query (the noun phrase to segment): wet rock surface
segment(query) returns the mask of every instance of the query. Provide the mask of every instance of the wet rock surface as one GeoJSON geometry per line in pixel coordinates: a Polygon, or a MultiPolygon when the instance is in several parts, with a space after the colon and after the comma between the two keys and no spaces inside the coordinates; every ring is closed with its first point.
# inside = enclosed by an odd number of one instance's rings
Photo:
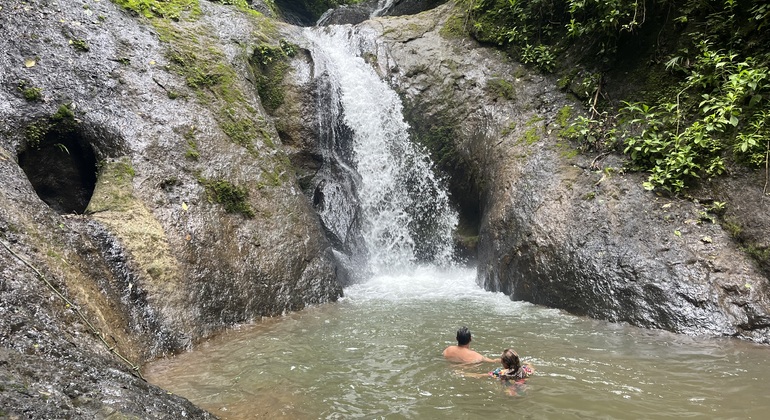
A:
{"type": "Polygon", "coordinates": [[[345,5],[329,10],[321,16],[316,24],[320,26],[349,24],[353,25],[361,23],[373,17],[380,16],[392,16],[411,15],[432,9],[446,2],[446,0],[368,0],[355,4],[345,5]]]}
{"type": "MultiPolygon", "coordinates": [[[[502,291],[515,298],[601,319],[695,335],[730,336],[770,344],[770,290],[766,275],[721,225],[706,202],[660,196],[642,189],[643,174],[625,173],[622,156],[581,154],[568,141],[559,136],[567,106],[573,114],[582,108],[556,89],[556,81],[513,63],[495,51],[481,47],[455,34],[462,21],[451,17],[451,5],[416,16],[378,19],[360,24],[356,30],[375,32],[381,40],[368,47],[368,60],[432,122],[427,124],[417,121],[417,138],[435,130],[449,140],[451,152],[433,152],[435,158],[449,162],[442,168],[454,175],[449,187],[459,202],[479,200],[478,245],[479,283],[489,290],[502,291]]],[[[753,225],[752,235],[768,238],[766,219],[767,207],[760,188],[745,188],[745,181],[723,179],[719,188],[698,193],[714,200],[732,196],[743,209],[731,215],[753,225]]]]}
{"type": "MultiPolygon", "coordinates": [[[[0,239],[8,248],[0,247],[0,418],[212,418],[186,401],[140,380],[132,367],[152,358],[182,350],[228,326],[338,299],[345,274],[333,258],[330,243],[303,187],[311,185],[321,164],[317,145],[307,140],[318,135],[312,113],[313,89],[286,91],[286,103],[273,117],[264,112],[253,86],[249,58],[258,42],[277,43],[275,25],[222,5],[202,1],[199,19],[149,20],[106,1],[71,4],[42,0],[0,6],[0,239]],[[227,82],[241,102],[225,103],[217,84],[227,82]],[[94,159],[75,161],[70,157],[90,148],[94,159]],[[189,64],[197,56],[215,61],[189,64]],[[54,178],[43,167],[57,168],[54,178]]],[[[700,201],[666,198],[643,190],[641,174],[624,173],[622,157],[579,154],[559,134],[564,106],[581,109],[555,88],[555,81],[506,60],[501,54],[454,35],[462,21],[452,20],[450,5],[416,15],[367,21],[356,28],[376,35],[380,40],[364,46],[368,61],[403,94],[409,109],[420,109],[421,121],[412,113],[415,135],[434,142],[432,150],[441,169],[451,174],[450,188],[478,245],[479,283],[524,300],[603,319],[691,334],[724,335],[770,343],[767,268],[759,267],[709,214],[708,204],[721,199],[736,203],[721,216],[741,226],[744,241],[766,247],[769,213],[754,177],[724,179],[697,193],[700,201]]],[[[290,73],[295,77],[309,70],[306,51],[305,63],[290,73]]]]}
{"type": "Polygon", "coordinates": [[[263,110],[250,77],[249,57],[258,43],[278,43],[275,22],[203,0],[196,19],[185,19],[185,9],[179,19],[145,18],[107,1],[76,3],[39,0],[0,5],[0,239],[9,249],[0,247],[0,418],[210,418],[208,414],[130,374],[133,368],[152,358],[183,350],[227,327],[337,299],[342,294],[331,249],[309,201],[303,195],[273,122],[263,110]],[[33,270],[37,270],[73,304],[65,303],[33,270]],[[70,161],[84,150],[94,155],[85,162],[70,161]],[[103,334],[107,346],[94,336],[86,320],[103,334]],[[128,365],[110,352],[111,348],[131,361],[128,365]],[[36,267],[26,266],[11,251],[36,267]],[[71,179],[93,177],[94,183],[71,179]]]}

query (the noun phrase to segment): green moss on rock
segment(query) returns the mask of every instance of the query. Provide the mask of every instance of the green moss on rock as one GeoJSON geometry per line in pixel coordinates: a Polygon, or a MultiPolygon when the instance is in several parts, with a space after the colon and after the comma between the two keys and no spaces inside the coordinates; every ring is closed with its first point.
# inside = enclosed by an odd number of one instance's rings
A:
{"type": "Polygon", "coordinates": [[[285,94],[282,85],[285,74],[289,67],[288,62],[288,58],[292,57],[296,54],[298,47],[281,39],[279,46],[275,46],[264,43],[255,48],[251,61],[257,75],[256,82],[258,93],[263,104],[268,111],[273,111],[283,104],[285,98],[285,94]]]}
{"type": "Polygon", "coordinates": [[[509,100],[515,99],[515,89],[512,83],[502,78],[493,78],[487,81],[487,90],[496,96],[509,100]]]}
{"type": "Polygon", "coordinates": [[[150,18],[165,18],[177,20],[181,18],[186,13],[191,16],[198,16],[200,12],[199,0],[113,0],[114,3],[145,17],[150,18]]]}
{"type": "Polygon", "coordinates": [[[200,178],[199,182],[205,187],[209,201],[215,203],[221,204],[227,213],[237,213],[249,218],[253,218],[255,213],[248,201],[248,189],[244,186],[237,186],[228,181],[221,179],[211,179],[200,178]]]}
{"type": "Polygon", "coordinates": [[[133,189],[132,182],[135,175],[135,171],[132,166],[128,158],[124,158],[113,161],[102,162],[100,166],[100,171],[92,198],[86,210],[87,213],[97,213],[107,211],[129,211],[134,204],[133,189]]]}
{"type": "Polygon", "coordinates": [[[172,257],[164,230],[155,217],[134,194],[133,183],[135,172],[129,159],[124,158],[102,162],[96,186],[86,212],[94,219],[106,226],[121,242],[125,248],[132,256],[138,267],[143,267],[148,278],[152,279],[156,287],[173,284],[181,278],[176,260],[172,257]]]}
{"type": "Polygon", "coordinates": [[[23,80],[18,83],[18,88],[21,92],[24,99],[30,102],[37,102],[42,100],[42,89],[30,85],[28,81],[23,80]]]}
{"type": "Polygon", "coordinates": [[[36,120],[25,126],[24,131],[24,135],[27,141],[28,146],[32,148],[38,148],[41,142],[50,132],[63,133],[69,133],[77,130],[79,123],[73,111],[68,106],[63,104],[58,108],[56,112],[49,117],[36,120]]]}

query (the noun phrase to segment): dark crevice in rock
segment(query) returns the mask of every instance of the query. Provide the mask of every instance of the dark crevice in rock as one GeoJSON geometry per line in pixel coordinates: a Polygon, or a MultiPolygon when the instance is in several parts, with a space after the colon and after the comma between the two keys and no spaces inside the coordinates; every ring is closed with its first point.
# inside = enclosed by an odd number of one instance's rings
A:
{"type": "Polygon", "coordinates": [[[448,109],[441,109],[430,114],[424,110],[437,105],[414,102],[402,97],[404,101],[404,115],[410,126],[410,134],[415,141],[425,147],[436,164],[437,174],[446,181],[452,203],[459,212],[459,223],[455,237],[456,255],[465,261],[475,261],[478,237],[481,223],[483,188],[480,179],[480,175],[469,162],[469,157],[460,151],[451,141],[459,136],[456,116],[448,109]]]}
{"type": "Polygon", "coordinates": [[[314,5],[310,2],[304,0],[300,1],[294,0],[275,0],[275,5],[280,11],[281,16],[286,22],[300,26],[310,26],[314,25],[316,21],[321,14],[329,8],[318,5],[314,5]]]}
{"type": "Polygon", "coordinates": [[[77,131],[68,131],[51,130],[41,139],[37,145],[31,145],[17,155],[19,164],[24,171],[38,196],[55,211],[61,214],[76,213],[81,214],[85,211],[95,187],[96,181],[96,157],[90,142],[77,131]]]}

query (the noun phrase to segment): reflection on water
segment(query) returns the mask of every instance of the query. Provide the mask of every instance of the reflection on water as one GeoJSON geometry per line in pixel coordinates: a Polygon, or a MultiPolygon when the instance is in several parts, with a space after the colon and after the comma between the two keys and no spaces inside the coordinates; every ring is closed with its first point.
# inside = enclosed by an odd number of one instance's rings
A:
{"type": "MultiPolygon", "coordinates": [[[[382,276],[347,289],[345,300],[231,331],[198,347],[195,351],[151,364],[145,373],[148,380],[184,397],[226,419],[285,417],[295,419],[394,418],[436,419],[440,418],[491,419],[519,416],[526,418],[764,418],[770,409],[770,368],[767,364],[768,348],[734,340],[698,339],[575,317],[560,312],[509,300],[504,295],[485,292],[474,285],[474,270],[423,268],[409,274],[382,276]],[[472,348],[494,358],[506,347],[514,347],[526,362],[533,363],[538,371],[519,396],[509,397],[497,381],[463,375],[463,370],[442,360],[442,348],[454,342],[455,329],[464,324],[473,331],[472,348]]],[[[489,364],[463,368],[481,374],[497,366],[489,364]]]]}

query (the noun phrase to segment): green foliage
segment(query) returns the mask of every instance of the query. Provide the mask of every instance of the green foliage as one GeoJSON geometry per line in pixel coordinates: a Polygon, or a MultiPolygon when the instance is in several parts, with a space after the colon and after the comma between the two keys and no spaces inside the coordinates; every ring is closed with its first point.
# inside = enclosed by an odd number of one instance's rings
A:
{"type": "Polygon", "coordinates": [[[577,142],[580,150],[620,149],[628,154],[633,168],[650,172],[645,187],[678,193],[701,179],[720,176],[732,162],[764,168],[770,155],[770,36],[770,5],[764,0],[738,0],[662,2],[626,0],[465,0],[460,3],[470,33],[479,41],[495,45],[513,57],[546,72],[563,70],[566,74],[559,83],[587,101],[588,114],[575,116],[560,134],[577,142]],[[595,68],[644,63],[637,53],[642,45],[651,46],[647,74],[667,75],[664,84],[657,78],[646,79],[650,92],[641,92],[644,100],[625,98],[617,110],[599,103],[605,93],[602,74],[590,69],[574,70],[575,51],[595,68]],[[560,51],[571,51],[570,63],[560,63],[560,51]],[[574,78],[580,74],[591,74],[582,81],[574,78]]]}
{"type": "MultiPolygon", "coordinates": [[[[602,43],[618,37],[621,32],[634,32],[646,18],[646,4],[644,0],[567,0],[569,20],[566,26],[568,37],[581,37],[588,36],[602,38],[602,43]]],[[[606,42],[605,46],[612,46],[606,42]]]]}
{"type": "Polygon", "coordinates": [[[74,113],[66,104],[62,104],[50,117],[39,119],[27,125],[23,131],[29,147],[35,148],[39,148],[42,141],[51,131],[59,134],[73,132],[78,128],[79,122],[74,113]]]}
{"type": "Polygon", "coordinates": [[[28,147],[36,149],[40,147],[41,142],[46,136],[50,129],[50,125],[46,120],[42,120],[30,124],[25,127],[24,132],[25,137],[27,141],[28,147]]]}
{"type": "Polygon", "coordinates": [[[199,178],[199,182],[205,187],[209,202],[221,204],[227,213],[238,213],[248,218],[253,218],[255,213],[248,201],[248,189],[243,186],[236,186],[226,180],[218,179],[210,180],[203,178],[199,178]]]}
{"type": "Polygon", "coordinates": [[[526,64],[532,64],[542,71],[548,73],[552,72],[555,67],[555,55],[551,48],[542,44],[535,47],[526,43],[522,50],[520,60],[526,64]]]}
{"type": "MultiPolygon", "coordinates": [[[[725,159],[730,151],[735,160],[754,165],[765,166],[770,148],[770,114],[767,97],[770,92],[770,73],[766,66],[759,66],[752,57],[741,61],[736,53],[713,50],[709,42],[702,41],[698,46],[700,53],[690,67],[686,69],[687,75],[676,98],[652,105],[640,103],[626,103],[621,111],[629,120],[629,130],[633,133],[625,138],[625,151],[634,163],[651,174],[645,186],[649,189],[659,187],[677,193],[700,177],[715,177],[725,172],[725,159]]],[[[677,61],[671,60],[668,67],[676,67],[677,61]]]]}
{"type": "Polygon", "coordinates": [[[617,130],[615,127],[615,120],[606,113],[592,113],[591,116],[577,115],[559,132],[561,137],[576,141],[578,150],[583,151],[601,151],[613,147],[616,140],[617,130]]]}
{"type": "Polygon", "coordinates": [[[71,132],[77,129],[79,122],[74,113],[66,104],[62,104],[50,118],[52,128],[61,133],[67,132],[71,132]]]}
{"type": "Polygon", "coordinates": [[[467,17],[472,25],[469,32],[479,41],[497,45],[524,63],[533,65],[544,72],[551,72],[557,67],[557,52],[579,42],[592,45],[599,55],[615,53],[618,41],[623,34],[635,32],[646,18],[647,4],[643,1],[631,0],[464,0],[467,17]]]}

